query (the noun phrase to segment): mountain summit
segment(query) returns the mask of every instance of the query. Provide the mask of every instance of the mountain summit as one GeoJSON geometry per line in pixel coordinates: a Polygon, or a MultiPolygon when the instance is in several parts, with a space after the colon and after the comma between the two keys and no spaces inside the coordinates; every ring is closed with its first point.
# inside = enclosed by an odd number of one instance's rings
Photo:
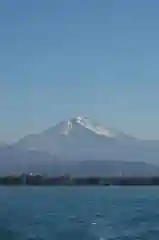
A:
{"type": "Polygon", "coordinates": [[[77,125],[79,125],[95,133],[95,134],[102,135],[108,137],[115,137],[116,133],[113,130],[107,129],[103,127],[98,124],[91,121],[89,117],[84,117],[78,116],[74,118],[73,118],[68,121],[67,120],[68,127],[66,131],[66,133],[69,133],[71,129],[77,127],[77,125]]]}
{"type": "Polygon", "coordinates": [[[91,120],[89,117],[85,116],[78,116],[73,118],[72,118],[69,120],[60,122],[60,123],[46,130],[45,132],[52,133],[52,134],[56,132],[56,134],[67,135],[71,134],[73,132],[78,129],[79,132],[84,130],[87,132],[89,131],[97,135],[104,136],[108,138],[121,138],[125,137],[130,138],[130,137],[134,139],[134,137],[128,135],[122,132],[120,132],[116,130],[109,127],[105,127],[101,125],[96,122],[91,120]]]}
{"type": "Polygon", "coordinates": [[[95,133],[95,134],[102,135],[108,137],[115,137],[115,133],[112,131],[101,126],[97,124],[92,122],[88,117],[84,117],[78,116],[79,117],[72,118],[72,119],[68,121],[68,133],[69,131],[70,130],[78,125],[79,125],[95,133]]]}

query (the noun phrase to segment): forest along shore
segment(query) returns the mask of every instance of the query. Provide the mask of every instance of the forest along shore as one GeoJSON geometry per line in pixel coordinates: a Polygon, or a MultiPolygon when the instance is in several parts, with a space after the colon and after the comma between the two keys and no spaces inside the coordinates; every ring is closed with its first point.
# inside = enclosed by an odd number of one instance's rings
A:
{"type": "Polygon", "coordinates": [[[54,177],[48,176],[28,174],[23,174],[19,175],[13,175],[1,176],[0,179],[0,185],[26,185],[47,186],[78,186],[97,185],[101,186],[122,185],[133,185],[159,185],[159,176],[149,177],[131,177],[125,176],[119,177],[113,176],[115,177],[99,177],[95,176],[83,177],[71,177],[67,175],[54,177]]]}

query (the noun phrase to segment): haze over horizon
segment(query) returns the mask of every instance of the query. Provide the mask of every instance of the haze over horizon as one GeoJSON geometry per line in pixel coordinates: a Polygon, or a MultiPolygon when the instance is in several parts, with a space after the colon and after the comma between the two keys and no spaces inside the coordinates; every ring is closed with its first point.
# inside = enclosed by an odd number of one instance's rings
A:
{"type": "Polygon", "coordinates": [[[1,111],[0,132],[0,142],[10,142],[30,133],[39,132],[61,121],[80,115],[87,115],[104,126],[108,125],[142,139],[159,139],[159,113],[158,109],[159,97],[158,65],[159,59],[159,31],[158,27],[159,17],[158,12],[159,2],[155,0],[128,1],[122,0],[118,2],[113,0],[89,0],[85,1],[65,0],[28,1],[24,2],[17,0],[13,2],[6,0],[0,0],[0,24],[1,28],[0,49],[1,57],[0,62],[1,66],[0,77],[0,107],[1,111]]]}

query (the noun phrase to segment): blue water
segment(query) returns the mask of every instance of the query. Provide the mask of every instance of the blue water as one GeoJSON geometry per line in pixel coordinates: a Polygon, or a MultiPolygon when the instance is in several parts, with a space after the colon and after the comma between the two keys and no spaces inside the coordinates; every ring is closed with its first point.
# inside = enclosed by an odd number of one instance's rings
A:
{"type": "Polygon", "coordinates": [[[21,240],[25,239],[52,240],[121,240],[159,240],[159,187],[0,187],[0,240],[12,239],[21,240]]]}

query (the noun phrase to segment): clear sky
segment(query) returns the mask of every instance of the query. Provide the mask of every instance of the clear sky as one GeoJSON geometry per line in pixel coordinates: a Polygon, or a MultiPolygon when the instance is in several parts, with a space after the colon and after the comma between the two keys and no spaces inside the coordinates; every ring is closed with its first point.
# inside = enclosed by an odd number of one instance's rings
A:
{"type": "Polygon", "coordinates": [[[62,120],[78,115],[87,115],[102,124],[107,124],[141,138],[148,139],[159,139],[159,16],[158,12],[159,6],[159,0],[50,0],[0,0],[0,141],[11,141],[31,132],[38,132],[62,120]]]}

